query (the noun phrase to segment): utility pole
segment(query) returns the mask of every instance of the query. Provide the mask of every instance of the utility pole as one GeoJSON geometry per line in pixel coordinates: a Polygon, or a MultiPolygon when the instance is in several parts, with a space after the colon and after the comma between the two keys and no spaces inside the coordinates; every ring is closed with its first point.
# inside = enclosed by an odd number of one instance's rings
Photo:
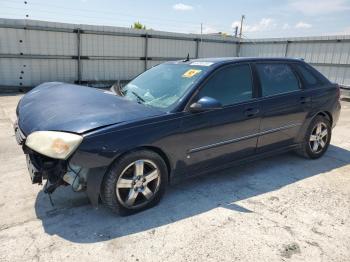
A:
{"type": "Polygon", "coordinates": [[[237,54],[238,58],[240,56],[240,52],[241,46],[242,36],[243,22],[245,18],[245,15],[242,15],[241,18],[240,28],[239,37],[239,42],[237,50],[237,54]]]}
{"type": "Polygon", "coordinates": [[[243,22],[245,18],[245,15],[242,15],[241,17],[240,30],[239,37],[241,40],[242,36],[243,22]]]}

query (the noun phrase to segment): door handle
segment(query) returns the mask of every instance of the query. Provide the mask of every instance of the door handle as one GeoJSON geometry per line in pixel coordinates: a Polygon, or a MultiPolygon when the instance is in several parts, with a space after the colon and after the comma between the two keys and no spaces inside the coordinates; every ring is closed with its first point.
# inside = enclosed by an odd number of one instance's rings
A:
{"type": "Polygon", "coordinates": [[[251,117],[257,115],[259,113],[259,109],[257,108],[249,108],[244,111],[244,112],[247,117],[251,117]]]}
{"type": "Polygon", "coordinates": [[[311,98],[309,97],[300,97],[300,102],[301,104],[305,104],[311,102],[311,98]]]}

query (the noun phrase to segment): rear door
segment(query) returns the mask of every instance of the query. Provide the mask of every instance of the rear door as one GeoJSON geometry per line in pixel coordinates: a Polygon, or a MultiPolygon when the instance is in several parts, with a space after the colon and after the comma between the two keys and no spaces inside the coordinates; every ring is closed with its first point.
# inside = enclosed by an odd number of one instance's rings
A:
{"type": "Polygon", "coordinates": [[[279,62],[264,62],[255,64],[256,72],[260,83],[261,107],[263,112],[260,129],[260,134],[258,141],[257,151],[262,152],[286,146],[293,144],[305,120],[308,111],[311,107],[312,94],[308,93],[303,90],[299,79],[291,64],[279,62]]]}
{"type": "Polygon", "coordinates": [[[201,88],[195,97],[192,101],[198,100],[202,97],[211,97],[216,99],[222,103],[224,108],[197,113],[187,112],[182,125],[183,130],[182,143],[183,143],[186,157],[186,165],[193,170],[202,169],[210,166],[224,164],[229,161],[236,160],[255,153],[260,117],[259,103],[256,99],[254,93],[254,86],[251,68],[249,64],[241,64],[237,65],[230,65],[216,71],[201,88]]]}

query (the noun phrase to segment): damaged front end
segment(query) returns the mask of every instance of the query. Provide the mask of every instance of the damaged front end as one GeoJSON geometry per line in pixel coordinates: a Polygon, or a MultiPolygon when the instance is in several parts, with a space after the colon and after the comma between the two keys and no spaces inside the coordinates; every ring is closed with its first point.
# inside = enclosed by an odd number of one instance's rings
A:
{"type": "Polygon", "coordinates": [[[56,188],[62,185],[64,186],[71,185],[74,192],[86,191],[86,185],[87,179],[88,169],[69,164],[69,162],[65,160],[60,160],[51,158],[37,153],[24,146],[23,149],[27,159],[27,164],[28,168],[31,178],[33,184],[42,184],[43,180],[46,180],[46,184],[43,192],[50,194],[54,192],[56,188]]]}
{"type": "MultiPolygon", "coordinates": [[[[19,127],[16,122],[14,126],[16,140],[19,145],[21,145],[26,157],[28,170],[33,184],[43,184],[43,180],[47,180],[43,191],[46,193],[51,194],[60,186],[66,186],[71,185],[74,192],[85,191],[87,187],[87,178],[89,169],[77,166],[69,163],[68,157],[71,153],[63,155],[62,159],[50,157],[36,151],[35,151],[27,145],[28,139],[19,127]]],[[[59,153],[62,153],[65,148],[64,142],[59,138],[53,139],[51,147],[55,147],[57,157],[60,157],[59,153]]],[[[35,147],[40,151],[46,152],[48,145],[52,142],[44,136],[42,144],[35,145],[33,141],[29,141],[31,146],[35,147]]],[[[76,147],[74,145],[73,150],[70,148],[66,149],[73,151],[76,147]]]]}
{"type": "Polygon", "coordinates": [[[67,160],[62,160],[50,158],[40,154],[30,149],[24,145],[23,149],[26,156],[28,170],[30,174],[31,180],[33,184],[43,184],[43,180],[47,180],[44,189],[45,193],[51,194],[60,186],[72,186],[73,191],[78,192],[86,190],[87,181],[87,177],[89,169],[70,164],[67,160]]]}

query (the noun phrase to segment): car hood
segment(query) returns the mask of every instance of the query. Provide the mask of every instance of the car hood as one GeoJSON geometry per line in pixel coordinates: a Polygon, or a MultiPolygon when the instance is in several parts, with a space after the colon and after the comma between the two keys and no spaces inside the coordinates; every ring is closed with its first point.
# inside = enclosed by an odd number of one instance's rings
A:
{"type": "Polygon", "coordinates": [[[53,82],[51,83],[45,83],[38,86],[24,96],[19,103],[17,110],[19,126],[23,132],[27,135],[35,131],[41,131],[48,130],[72,132],[81,134],[90,130],[105,126],[142,119],[158,115],[165,114],[163,111],[121,98],[112,93],[93,88],[70,84],[53,82]]]}

